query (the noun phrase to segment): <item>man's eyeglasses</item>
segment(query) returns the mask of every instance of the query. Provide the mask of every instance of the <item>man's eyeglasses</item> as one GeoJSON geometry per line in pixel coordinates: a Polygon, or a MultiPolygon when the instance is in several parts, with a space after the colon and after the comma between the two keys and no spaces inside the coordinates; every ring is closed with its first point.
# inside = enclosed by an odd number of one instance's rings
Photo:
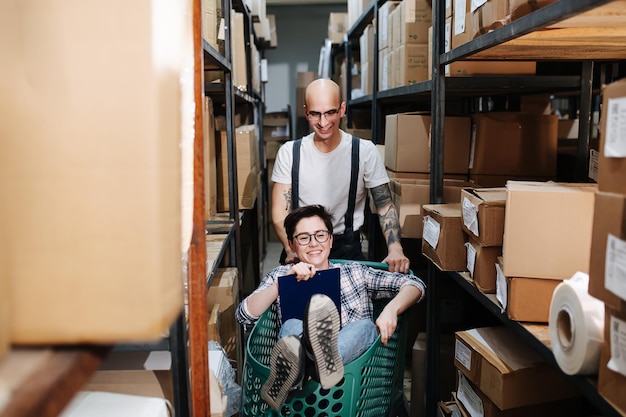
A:
{"type": "Polygon", "coordinates": [[[336,109],[332,109],[322,113],[317,111],[310,111],[307,113],[307,117],[310,122],[317,123],[321,120],[321,116],[323,115],[326,119],[327,120],[333,120],[338,116],[340,111],[340,107],[336,109]]]}
{"type": "Polygon", "coordinates": [[[302,246],[308,245],[311,241],[313,236],[318,243],[324,243],[329,240],[330,235],[329,231],[325,230],[319,230],[314,233],[301,233],[294,236],[295,241],[302,246]]]}

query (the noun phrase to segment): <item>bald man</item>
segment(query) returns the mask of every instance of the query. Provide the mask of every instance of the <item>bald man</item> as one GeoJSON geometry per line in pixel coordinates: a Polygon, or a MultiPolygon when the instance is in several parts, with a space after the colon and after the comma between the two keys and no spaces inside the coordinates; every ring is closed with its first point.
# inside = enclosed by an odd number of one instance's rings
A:
{"type": "Polygon", "coordinates": [[[392,201],[388,177],[380,154],[371,141],[355,138],[340,129],[340,120],[345,115],[346,103],[341,101],[340,87],[330,79],[316,79],[306,87],[304,110],[313,133],[295,141],[289,141],[282,145],[277,155],[271,179],[273,183],[272,198],[272,220],[276,233],[284,248],[280,261],[285,264],[298,262],[297,255],[290,249],[283,222],[293,208],[315,204],[323,205],[332,215],[334,234],[330,258],[364,260],[359,231],[365,222],[365,201],[369,189],[378,213],[380,224],[387,243],[388,253],[383,262],[388,264],[391,272],[408,273],[410,261],[404,254],[400,240],[400,229],[397,211],[392,201]]]}

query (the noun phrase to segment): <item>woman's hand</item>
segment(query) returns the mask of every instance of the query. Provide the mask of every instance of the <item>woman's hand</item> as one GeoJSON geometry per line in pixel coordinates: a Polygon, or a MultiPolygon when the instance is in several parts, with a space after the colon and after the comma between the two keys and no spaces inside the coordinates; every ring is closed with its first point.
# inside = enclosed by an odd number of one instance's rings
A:
{"type": "Polygon", "coordinates": [[[299,262],[290,269],[289,274],[295,274],[297,281],[307,280],[313,277],[318,270],[311,264],[303,262],[299,262]]]}
{"type": "Polygon", "coordinates": [[[395,332],[397,326],[398,320],[397,315],[393,312],[387,309],[383,309],[383,310],[376,320],[375,323],[378,329],[381,339],[382,344],[386,346],[388,341],[392,336],[395,332]]]}

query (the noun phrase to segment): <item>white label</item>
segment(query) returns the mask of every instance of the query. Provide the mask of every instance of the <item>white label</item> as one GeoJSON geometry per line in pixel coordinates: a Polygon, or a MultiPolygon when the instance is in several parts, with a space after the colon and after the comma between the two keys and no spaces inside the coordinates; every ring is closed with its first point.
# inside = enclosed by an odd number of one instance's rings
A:
{"type": "Polygon", "coordinates": [[[607,240],[607,245],[605,263],[605,285],[606,289],[623,299],[626,299],[626,241],[623,240],[609,233],[607,240]]]}
{"type": "Polygon", "coordinates": [[[458,35],[465,32],[465,26],[466,4],[466,0],[454,0],[454,14],[453,18],[454,22],[454,35],[458,35]]]}
{"type": "Polygon", "coordinates": [[[471,0],[471,3],[470,10],[472,13],[476,11],[476,10],[487,2],[487,0],[471,0]]]}
{"type": "Polygon", "coordinates": [[[626,322],[623,321],[611,315],[610,330],[611,357],[607,365],[610,370],[626,376],[626,322]]]}
{"type": "Polygon", "coordinates": [[[506,309],[508,301],[508,291],[506,278],[499,264],[495,263],[496,273],[496,299],[500,302],[501,306],[501,312],[504,313],[506,309]]]}
{"type": "Polygon", "coordinates": [[[225,40],[225,19],[223,18],[221,18],[218,30],[217,40],[225,40]]]}
{"type": "Polygon", "coordinates": [[[469,201],[470,200],[466,197],[463,198],[462,207],[463,221],[465,226],[476,236],[479,236],[478,227],[478,220],[477,216],[478,212],[478,206],[469,201]]]}
{"type": "Polygon", "coordinates": [[[447,405],[451,413],[451,417],[463,417],[463,415],[460,410],[457,404],[449,404],[451,405],[447,405]]]}
{"type": "Polygon", "coordinates": [[[471,371],[471,350],[467,346],[457,339],[455,342],[455,359],[465,368],[469,371],[471,371]]]}
{"type": "Polygon", "coordinates": [[[589,170],[588,174],[589,178],[597,182],[598,178],[598,172],[599,152],[596,150],[591,148],[590,153],[589,166],[589,170]]]}
{"type": "Polygon", "coordinates": [[[474,274],[476,255],[476,251],[472,244],[469,241],[465,243],[467,255],[467,261],[466,265],[469,272],[473,279],[474,274]]]}
{"type": "Polygon", "coordinates": [[[459,400],[465,407],[469,414],[473,417],[484,417],[484,407],[482,401],[469,384],[466,379],[464,375],[459,371],[459,384],[457,392],[457,397],[459,400]]]}
{"type": "Polygon", "coordinates": [[[441,228],[439,223],[430,216],[424,216],[423,238],[432,248],[436,249],[437,247],[440,235],[440,230],[441,228]]]}
{"type": "Polygon", "coordinates": [[[626,157],[626,97],[608,99],[607,117],[606,130],[605,136],[604,151],[604,157],[614,157],[621,158],[626,157]]]}

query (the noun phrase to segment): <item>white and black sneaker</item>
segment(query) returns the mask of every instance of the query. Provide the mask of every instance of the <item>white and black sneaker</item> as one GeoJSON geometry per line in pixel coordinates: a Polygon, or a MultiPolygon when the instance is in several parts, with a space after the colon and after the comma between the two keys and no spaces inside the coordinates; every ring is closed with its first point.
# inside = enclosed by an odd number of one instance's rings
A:
{"type": "Polygon", "coordinates": [[[320,294],[316,294],[312,296],[305,313],[303,337],[308,350],[309,350],[315,365],[315,370],[321,386],[325,389],[329,389],[337,384],[343,379],[344,373],[344,369],[342,359],[339,353],[337,343],[340,326],[340,318],[336,307],[334,303],[328,296],[320,294]]]}
{"type": "Polygon", "coordinates": [[[287,336],[280,339],[273,348],[270,359],[270,374],[267,380],[261,389],[261,394],[263,398],[273,409],[278,411],[285,401],[292,387],[296,386],[303,376],[304,366],[304,351],[300,339],[295,336],[287,336]]]}

